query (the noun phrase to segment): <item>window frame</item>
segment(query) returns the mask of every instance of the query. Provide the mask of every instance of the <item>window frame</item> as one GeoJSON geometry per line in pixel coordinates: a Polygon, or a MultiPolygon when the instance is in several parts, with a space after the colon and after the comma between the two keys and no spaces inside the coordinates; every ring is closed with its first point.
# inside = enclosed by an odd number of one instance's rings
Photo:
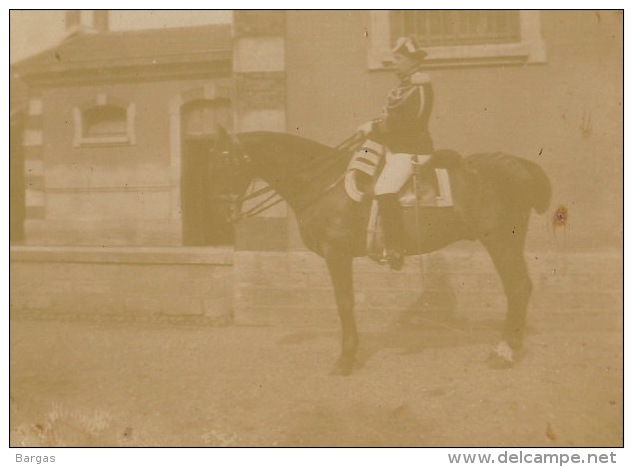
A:
{"type": "MultiPolygon", "coordinates": [[[[514,64],[529,64],[544,63],[547,57],[545,42],[541,34],[540,12],[533,10],[519,10],[520,34],[520,42],[461,45],[433,46],[424,47],[428,54],[421,68],[451,67],[514,64]]],[[[391,19],[389,10],[370,10],[370,17],[371,29],[368,56],[368,66],[370,70],[381,70],[390,69],[393,63],[390,57],[391,35],[391,19]]]]}
{"type": "Polygon", "coordinates": [[[134,104],[103,94],[98,94],[96,98],[79,106],[73,108],[74,134],[74,142],[74,147],[101,146],[130,145],[136,144],[135,127],[136,108],[134,104]],[[91,136],[85,134],[85,130],[84,113],[88,110],[107,106],[125,109],[126,118],[126,131],[124,135],[117,135],[91,136]]]}

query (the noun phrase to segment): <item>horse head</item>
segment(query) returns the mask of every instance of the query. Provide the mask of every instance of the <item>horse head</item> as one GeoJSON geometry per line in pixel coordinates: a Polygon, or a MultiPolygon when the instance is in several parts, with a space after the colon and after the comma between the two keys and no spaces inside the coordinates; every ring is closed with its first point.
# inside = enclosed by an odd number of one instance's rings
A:
{"type": "Polygon", "coordinates": [[[250,158],[241,145],[238,137],[229,133],[223,126],[217,125],[216,135],[212,151],[216,157],[218,159],[225,165],[233,166],[235,168],[240,168],[243,170],[250,161],[250,158]]]}
{"type": "Polygon", "coordinates": [[[238,218],[244,196],[254,177],[250,165],[250,158],[241,145],[238,137],[229,133],[224,127],[218,125],[214,142],[211,152],[211,162],[208,169],[212,172],[212,179],[216,181],[210,188],[212,198],[226,204],[228,208],[227,213],[228,220],[232,222],[238,218]]]}

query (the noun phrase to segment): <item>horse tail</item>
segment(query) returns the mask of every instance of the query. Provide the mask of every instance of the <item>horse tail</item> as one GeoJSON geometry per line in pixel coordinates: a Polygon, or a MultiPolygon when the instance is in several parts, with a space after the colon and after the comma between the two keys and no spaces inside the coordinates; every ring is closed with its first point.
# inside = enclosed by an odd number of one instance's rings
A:
{"type": "Polygon", "coordinates": [[[526,159],[502,153],[482,153],[472,155],[464,159],[468,167],[499,188],[499,195],[507,199],[522,199],[539,214],[544,213],[549,206],[552,194],[552,188],[548,177],[541,167],[535,163],[526,159]]]}
{"type": "Polygon", "coordinates": [[[531,181],[531,185],[530,193],[532,193],[532,206],[538,214],[542,214],[546,211],[550,204],[552,195],[552,187],[548,176],[540,166],[533,162],[526,159],[518,159],[521,163],[530,174],[531,181]]]}

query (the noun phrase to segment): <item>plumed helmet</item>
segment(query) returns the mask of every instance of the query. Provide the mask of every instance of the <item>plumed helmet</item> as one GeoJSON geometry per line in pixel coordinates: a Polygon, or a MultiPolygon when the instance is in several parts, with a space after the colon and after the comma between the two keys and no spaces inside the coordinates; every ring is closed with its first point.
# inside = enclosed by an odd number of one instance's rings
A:
{"type": "Polygon", "coordinates": [[[406,37],[402,37],[397,40],[395,45],[392,50],[392,54],[399,54],[410,57],[417,61],[421,61],[426,57],[427,53],[424,49],[422,49],[417,40],[414,36],[410,36],[406,37]]]}

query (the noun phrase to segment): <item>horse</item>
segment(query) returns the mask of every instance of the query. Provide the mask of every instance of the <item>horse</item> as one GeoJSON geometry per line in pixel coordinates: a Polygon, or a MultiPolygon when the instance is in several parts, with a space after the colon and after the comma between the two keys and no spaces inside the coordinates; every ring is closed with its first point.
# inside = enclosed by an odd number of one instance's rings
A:
{"type": "MultiPolygon", "coordinates": [[[[257,131],[230,135],[225,131],[219,131],[213,150],[215,163],[209,168],[222,183],[215,187],[214,195],[231,201],[233,208],[239,210],[249,184],[256,178],[264,180],[290,207],[296,215],[301,237],[306,247],[324,259],[331,279],[341,327],[341,350],[335,369],[338,374],[349,375],[354,370],[359,338],[354,312],[353,258],[367,255],[365,241],[370,202],[352,200],[346,193],[343,179],[353,153],[349,150],[333,148],[312,140],[286,133],[257,131]]],[[[405,223],[406,255],[417,255],[432,252],[459,240],[478,240],[489,253],[503,286],[507,302],[506,318],[500,342],[492,355],[505,366],[512,366],[523,345],[528,302],[532,291],[532,284],[523,252],[531,209],[542,215],[548,208],[551,196],[551,185],[545,172],[535,163],[523,158],[502,153],[479,153],[458,159],[451,170],[454,204],[451,208],[425,208],[419,216],[419,224],[405,223]]]]}

